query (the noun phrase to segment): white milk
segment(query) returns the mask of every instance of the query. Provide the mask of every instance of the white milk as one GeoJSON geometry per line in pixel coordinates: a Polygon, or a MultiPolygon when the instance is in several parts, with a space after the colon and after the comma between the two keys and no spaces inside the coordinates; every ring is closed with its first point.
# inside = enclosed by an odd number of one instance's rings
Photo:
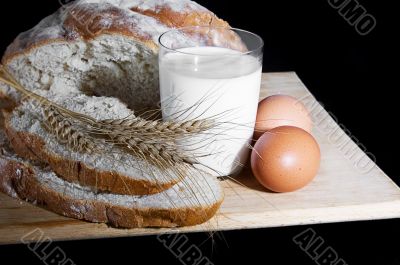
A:
{"type": "Polygon", "coordinates": [[[179,119],[200,119],[215,117],[220,126],[205,134],[182,142],[182,147],[195,151],[198,156],[204,156],[199,159],[204,168],[209,168],[213,170],[206,170],[216,175],[227,175],[235,173],[240,169],[240,165],[245,163],[249,153],[248,145],[252,137],[255,123],[261,78],[261,64],[257,58],[249,55],[244,55],[236,51],[224,48],[212,47],[196,47],[180,49],[176,52],[169,53],[160,57],[160,84],[163,116],[164,120],[175,119],[180,114],[179,119]]]}

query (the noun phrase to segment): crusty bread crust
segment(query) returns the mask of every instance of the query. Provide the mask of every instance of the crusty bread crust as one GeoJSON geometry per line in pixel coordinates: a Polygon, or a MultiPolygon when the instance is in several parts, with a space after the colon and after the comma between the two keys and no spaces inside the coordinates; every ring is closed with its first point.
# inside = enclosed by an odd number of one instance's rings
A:
{"type": "Polygon", "coordinates": [[[3,109],[7,111],[11,111],[13,109],[17,106],[17,102],[16,102],[9,96],[1,91],[0,92],[0,109],[3,109]]]}
{"type": "Polygon", "coordinates": [[[34,31],[41,30],[45,31],[46,29],[34,28],[18,36],[8,48],[2,59],[2,63],[6,65],[17,56],[27,53],[36,48],[55,42],[68,42],[80,39],[92,39],[104,34],[117,34],[132,38],[142,43],[155,52],[158,50],[158,43],[155,42],[150,34],[142,29],[143,25],[137,24],[135,20],[126,15],[127,12],[135,12],[153,19],[158,22],[167,29],[186,26],[202,26],[229,27],[229,24],[223,20],[218,18],[215,14],[194,2],[186,8],[178,12],[171,9],[164,1],[160,0],[160,4],[156,6],[156,9],[143,9],[139,6],[135,5],[136,0],[132,2],[132,6],[128,9],[126,9],[109,4],[90,4],[82,2],[77,2],[65,7],[46,19],[49,23],[42,23],[46,26],[50,23],[60,23],[59,27],[63,29],[57,34],[51,36],[44,33],[38,34],[34,31]],[[110,18],[111,24],[105,26],[98,22],[103,18],[110,18]]]}
{"type": "Polygon", "coordinates": [[[158,6],[157,10],[147,9],[143,9],[137,6],[131,8],[132,11],[140,13],[144,15],[152,17],[156,19],[162,23],[170,27],[175,28],[185,27],[192,26],[202,26],[225,27],[229,27],[229,24],[225,21],[216,17],[216,15],[209,11],[205,9],[201,11],[191,10],[184,12],[177,12],[173,10],[167,6],[158,6]]]}
{"type": "Polygon", "coordinates": [[[0,155],[0,190],[8,195],[32,202],[34,202],[39,206],[64,216],[88,221],[92,222],[105,223],[115,227],[128,228],[189,226],[203,223],[213,217],[220,206],[222,199],[209,206],[203,207],[188,207],[173,209],[160,209],[152,208],[144,209],[130,208],[100,201],[89,200],[72,198],[65,195],[40,184],[35,177],[35,169],[28,164],[6,158],[0,155]],[[75,210],[80,208],[80,212],[75,210]]]}
{"type": "Polygon", "coordinates": [[[130,17],[125,14],[129,11],[110,5],[106,8],[102,9],[96,8],[87,8],[87,5],[82,4],[73,8],[73,9],[67,12],[67,16],[63,24],[63,27],[66,31],[66,40],[74,40],[77,38],[86,39],[84,40],[92,39],[102,34],[118,34],[133,38],[138,41],[146,45],[153,50],[157,50],[157,44],[152,41],[152,36],[148,33],[140,30],[140,25],[136,24],[136,21],[130,21],[130,17]],[[104,17],[110,17],[110,24],[105,26],[98,22],[104,17]],[[77,18],[77,13],[79,17],[79,21],[77,18]]]}
{"type": "Polygon", "coordinates": [[[159,193],[171,187],[179,182],[179,178],[174,179],[170,178],[164,183],[157,183],[156,181],[135,179],[131,177],[126,176],[114,171],[102,171],[98,169],[90,167],[81,161],[74,161],[67,157],[63,157],[46,148],[45,141],[36,135],[26,132],[15,131],[10,124],[10,119],[11,115],[7,112],[3,112],[5,119],[4,126],[5,132],[15,153],[21,157],[29,160],[47,163],[53,171],[60,175],[64,179],[70,182],[78,183],[83,186],[87,186],[97,191],[105,191],[117,194],[136,195],[145,195],[159,193]]]}

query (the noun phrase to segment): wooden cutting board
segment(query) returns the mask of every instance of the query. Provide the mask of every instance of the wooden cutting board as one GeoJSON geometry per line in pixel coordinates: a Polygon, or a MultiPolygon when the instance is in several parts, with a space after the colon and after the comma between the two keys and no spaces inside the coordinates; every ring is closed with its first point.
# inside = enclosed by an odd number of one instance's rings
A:
{"type": "Polygon", "coordinates": [[[229,180],[222,182],[225,192],[225,200],[218,214],[208,223],[199,226],[171,229],[118,229],[110,228],[103,224],[96,224],[63,217],[21,201],[9,197],[0,193],[0,244],[9,244],[18,243],[24,235],[37,228],[41,229],[45,235],[54,240],[68,240],[145,235],[169,232],[192,232],[199,231],[245,229],[349,221],[394,218],[400,217],[400,190],[391,179],[375,165],[357,145],[354,141],[350,139],[314,98],[293,71],[286,73],[269,73],[263,74],[261,97],[279,93],[292,95],[302,100],[311,111],[315,125],[314,134],[321,146],[322,156],[322,162],[319,174],[311,184],[297,192],[281,194],[266,192],[256,181],[248,168],[237,178],[244,186],[229,180]]]}

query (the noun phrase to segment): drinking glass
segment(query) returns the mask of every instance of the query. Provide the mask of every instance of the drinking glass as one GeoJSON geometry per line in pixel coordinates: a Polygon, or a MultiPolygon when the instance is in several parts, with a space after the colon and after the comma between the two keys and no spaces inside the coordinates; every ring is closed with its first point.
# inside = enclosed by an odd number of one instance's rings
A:
{"type": "Polygon", "coordinates": [[[209,120],[214,122],[215,127],[207,131],[199,133],[180,141],[179,145],[184,149],[190,150],[197,158],[202,168],[215,175],[223,176],[237,173],[248,157],[255,124],[261,79],[263,51],[263,41],[258,35],[241,29],[200,26],[193,26],[176,29],[163,33],[159,39],[159,69],[161,104],[163,119],[184,121],[195,120],[209,120]]]}

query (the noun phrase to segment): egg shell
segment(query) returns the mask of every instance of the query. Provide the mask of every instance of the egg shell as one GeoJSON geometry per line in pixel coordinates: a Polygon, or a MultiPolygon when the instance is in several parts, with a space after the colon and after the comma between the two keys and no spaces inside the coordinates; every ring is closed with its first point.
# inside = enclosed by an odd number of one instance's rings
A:
{"type": "Polygon", "coordinates": [[[319,145],[312,135],[300,128],[289,126],[281,126],[273,129],[263,134],[255,145],[251,157],[251,165],[254,175],[263,186],[275,192],[291,192],[306,186],[317,174],[319,169],[321,157],[319,145]]]}
{"type": "Polygon", "coordinates": [[[312,120],[307,109],[302,102],[295,98],[287,95],[274,95],[270,96],[259,102],[256,121],[254,138],[258,139],[264,132],[280,126],[293,126],[301,128],[308,132],[312,132],[312,120]]]}

